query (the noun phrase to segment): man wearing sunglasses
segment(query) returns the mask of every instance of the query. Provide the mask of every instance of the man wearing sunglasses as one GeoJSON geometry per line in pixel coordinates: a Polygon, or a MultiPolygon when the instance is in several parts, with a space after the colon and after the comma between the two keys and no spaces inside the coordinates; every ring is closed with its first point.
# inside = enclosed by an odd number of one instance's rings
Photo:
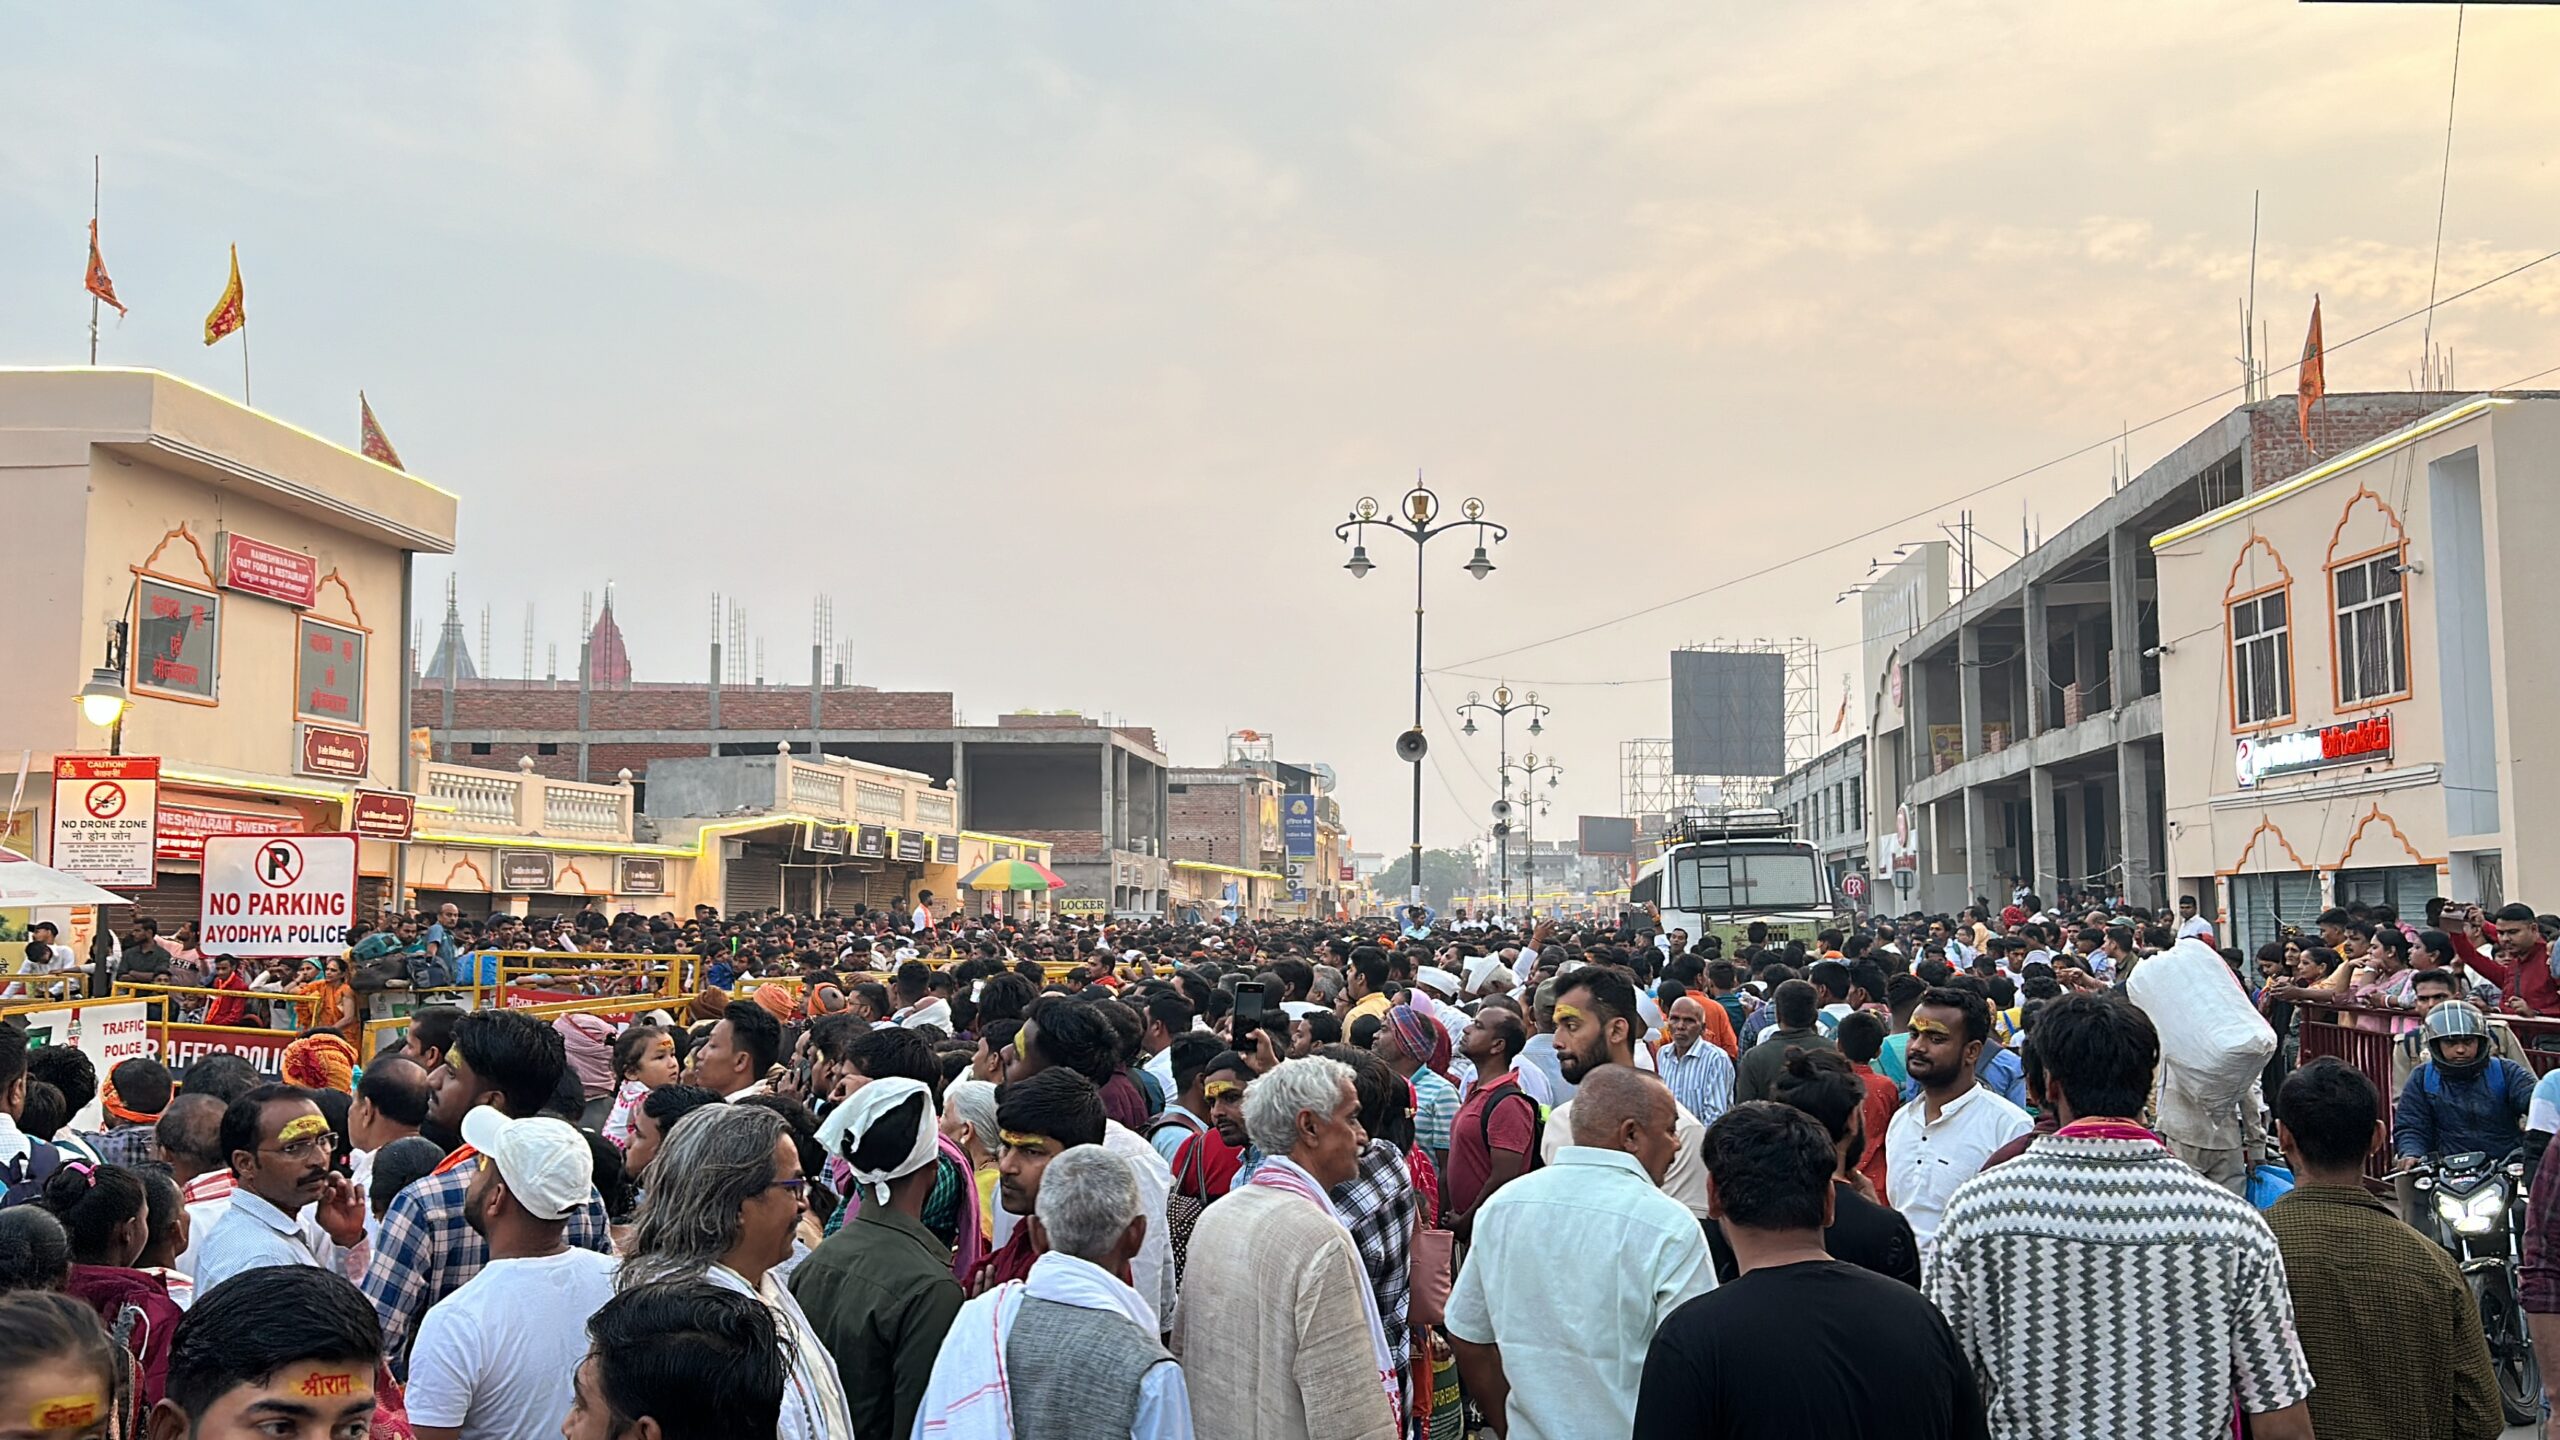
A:
{"type": "Polygon", "coordinates": [[[366,1210],[362,1194],[348,1178],[335,1172],[336,1136],[305,1090],[268,1083],[239,1096],[224,1110],[219,1139],[235,1181],[230,1206],[205,1238],[198,1253],[195,1278],[200,1295],[240,1271],[281,1264],[306,1265],[333,1270],[352,1278],[361,1275],[370,1257],[365,1242],[366,1210]]]}

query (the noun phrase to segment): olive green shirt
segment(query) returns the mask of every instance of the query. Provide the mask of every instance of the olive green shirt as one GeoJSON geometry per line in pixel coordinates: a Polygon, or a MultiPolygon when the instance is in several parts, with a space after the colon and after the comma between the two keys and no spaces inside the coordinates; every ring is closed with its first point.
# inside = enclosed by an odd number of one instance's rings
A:
{"type": "Polygon", "coordinates": [[[966,1297],[952,1273],[953,1254],[914,1218],[877,1202],[867,1204],[802,1262],[792,1275],[791,1291],[836,1362],[859,1440],[908,1440],[942,1340],[966,1297]]]}
{"type": "Polygon", "coordinates": [[[2264,1213],[2282,1254],[2299,1340],[2316,1382],[2307,1404],[2319,1440],[2493,1440],[2505,1430],[2497,1385],[2476,1304],[2449,1255],[2361,1187],[2305,1185],[2286,1194],[2264,1213]]]}

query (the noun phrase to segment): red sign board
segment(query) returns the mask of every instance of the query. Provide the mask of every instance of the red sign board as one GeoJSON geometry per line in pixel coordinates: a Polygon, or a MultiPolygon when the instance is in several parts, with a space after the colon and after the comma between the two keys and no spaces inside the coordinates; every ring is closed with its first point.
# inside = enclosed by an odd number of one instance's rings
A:
{"type": "Polygon", "coordinates": [[[413,837],[415,821],[415,797],[406,793],[360,790],[355,795],[350,827],[355,833],[372,838],[404,842],[413,837]]]}
{"type": "Polygon", "coordinates": [[[255,836],[305,833],[309,828],[299,816],[224,810],[164,803],[159,806],[156,854],[162,860],[202,861],[206,838],[218,836],[255,836]]]}
{"type": "Polygon", "coordinates": [[[369,771],[369,733],[307,723],[300,726],[297,773],[338,778],[363,778],[369,771]]]}
{"type": "Polygon", "coordinates": [[[176,1071],[214,1054],[235,1053],[268,1077],[279,1076],[283,1051],[299,1037],[295,1029],[256,1030],[186,1024],[172,1024],[158,1028],[163,1039],[162,1062],[176,1071]]]}
{"type": "Polygon", "coordinates": [[[220,573],[222,587],[277,600],[296,607],[308,607],[316,602],[319,581],[316,557],[235,533],[225,533],[221,542],[220,573]]]}

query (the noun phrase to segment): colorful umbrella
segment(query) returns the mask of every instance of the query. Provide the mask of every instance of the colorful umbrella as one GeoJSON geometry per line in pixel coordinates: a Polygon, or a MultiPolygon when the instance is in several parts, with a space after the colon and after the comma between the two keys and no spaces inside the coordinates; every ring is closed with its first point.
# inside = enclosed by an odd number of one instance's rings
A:
{"type": "Polygon", "coordinates": [[[1032,862],[1015,859],[1001,859],[989,862],[969,872],[958,883],[964,889],[980,892],[1036,892],[1063,888],[1066,882],[1047,868],[1032,862]]]}

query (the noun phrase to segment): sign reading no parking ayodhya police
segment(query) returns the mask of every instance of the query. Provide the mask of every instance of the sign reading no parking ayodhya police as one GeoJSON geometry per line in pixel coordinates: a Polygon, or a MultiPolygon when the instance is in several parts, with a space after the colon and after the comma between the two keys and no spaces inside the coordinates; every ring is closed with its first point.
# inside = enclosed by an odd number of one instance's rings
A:
{"type": "Polygon", "coordinates": [[[208,836],[204,842],[201,944],[206,954],[225,953],[247,958],[301,957],[334,953],[346,948],[356,903],[358,841],[352,833],[281,836],[208,836]]]}

